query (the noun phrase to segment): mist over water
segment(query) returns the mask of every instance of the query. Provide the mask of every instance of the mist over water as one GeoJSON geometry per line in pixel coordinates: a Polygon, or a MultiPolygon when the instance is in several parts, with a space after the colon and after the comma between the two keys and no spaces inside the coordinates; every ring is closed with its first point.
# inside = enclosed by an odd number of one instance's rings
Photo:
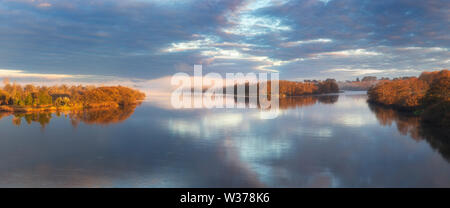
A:
{"type": "Polygon", "coordinates": [[[339,94],[320,96],[307,96],[279,99],[280,114],[274,119],[263,119],[258,108],[234,109],[172,109],[164,99],[152,98],[135,108],[112,111],[101,111],[61,113],[21,114],[0,114],[0,187],[446,187],[450,186],[450,146],[447,129],[421,126],[419,118],[392,110],[367,104],[365,92],[348,92],[339,94]]]}

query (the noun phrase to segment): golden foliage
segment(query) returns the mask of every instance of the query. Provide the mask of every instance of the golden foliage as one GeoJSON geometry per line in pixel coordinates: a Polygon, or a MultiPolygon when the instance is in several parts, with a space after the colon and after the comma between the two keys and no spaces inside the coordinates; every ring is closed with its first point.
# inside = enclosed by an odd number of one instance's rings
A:
{"type": "Polygon", "coordinates": [[[279,83],[279,92],[281,96],[290,96],[307,95],[312,94],[331,93],[335,93],[339,92],[339,88],[335,80],[333,79],[328,79],[324,81],[308,82],[299,82],[280,80],[279,83]]]}
{"type": "Polygon", "coordinates": [[[434,102],[448,100],[449,86],[449,70],[443,70],[438,72],[423,72],[419,78],[411,77],[413,78],[399,79],[388,81],[382,81],[368,91],[369,101],[372,102],[387,105],[404,109],[412,109],[420,107],[427,104],[426,100],[434,102]]]}
{"type": "Polygon", "coordinates": [[[27,85],[23,87],[17,84],[11,84],[7,83],[0,92],[0,110],[12,109],[15,111],[30,111],[42,109],[59,108],[82,108],[105,107],[115,107],[129,105],[137,102],[145,98],[145,94],[136,90],[127,87],[119,86],[102,87],[86,86],[71,86],[71,87],[64,85],[48,87],[44,86],[39,86],[27,85]]]}
{"type": "Polygon", "coordinates": [[[381,82],[372,88],[368,91],[369,101],[370,101],[386,105],[390,105],[395,107],[406,108],[414,108],[420,106],[421,102],[425,95],[429,87],[427,83],[417,78],[411,78],[407,79],[402,79],[398,80],[386,81],[381,82]]]}
{"type": "Polygon", "coordinates": [[[423,110],[422,116],[422,120],[427,123],[433,123],[433,125],[439,125],[450,126],[450,71],[446,70],[430,72],[424,72],[417,78],[400,79],[389,81],[385,81],[381,82],[368,91],[369,102],[378,103],[402,109],[419,109],[423,110]]]}

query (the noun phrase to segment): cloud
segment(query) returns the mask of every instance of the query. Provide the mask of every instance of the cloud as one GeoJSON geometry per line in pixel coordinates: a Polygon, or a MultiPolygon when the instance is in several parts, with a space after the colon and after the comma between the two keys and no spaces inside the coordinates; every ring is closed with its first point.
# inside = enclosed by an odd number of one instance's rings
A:
{"type": "MultiPolygon", "coordinates": [[[[309,0],[246,0],[182,1],[130,0],[117,1],[107,0],[5,0],[0,3],[0,68],[11,69],[27,69],[26,74],[86,74],[120,78],[149,80],[172,75],[180,70],[180,66],[190,66],[202,63],[208,70],[220,73],[259,70],[280,72],[281,78],[290,79],[305,77],[326,78],[332,75],[320,72],[330,69],[366,69],[383,70],[389,73],[391,69],[437,70],[450,67],[449,56],[450,38],[447,31],[450,26],[450,6],[446,0],[414,1],[407,0],[389,1],[370,1],[348,0],[331,1],[309,0]]],[[[338,79],[349,79],[354,76],[352,72],[340,72],[338,79]]],[[[391,71],[393,76],[399,73],[391,71]]]]}
{"type": "Polygon", "coordinates": [[[329,4],[327,3],[333,0],[319,0],[319,1],[324,3],[325,5],[329,4]]]}
{"type": "Polygon", "coordinates": [[[349,68],[334,68],[336,69],[331,69],[323,71],[320,72],[323,73],[343,73],[350,74],[353,76],[371,75],[390,74],[413,73],[419,73],[421,72],[417,70],[405,69],[386,69],[380,70],[380,69],[360,68],[351,69],[349,68]]]}
{"type": "Polygon", "coordinates": [[[17,78],[35,78],[52,79],[71,78],[84,78],[89,76],[78,75],[62,74],[54,74],[36,73],[32,73],[21,70],[4,69],[0,69],[0,77],[17,78]]]}
{"type": "Polygon", "coordinates": [[[318,43],[328,43],[333,41],[330,39],[324,39],[320,38],[322,39],[307,40],[299,41],[293,41],[279,44],[284,47],[292,47],[301,45],[305,44],[318,43]]]}
{"type": "Polygon", "coordinates": [[[249,48],[250,47],[256,47],[256,45],[252,44],[245,43],[239,42],[221,42],[219,37],[215,36],[204,36],[196,34],[192,36],[200,39],[183,42],[177,42],[171,43],[169,47],[163,49],[162,52],[170,53],[177,52],[182,52],[192,50],[205,50],[221,48],[237,48],[242,49],[244,50],[249,48]]]}
{"type": "MultiPolygon", "coordinates": [[[[65,84],[68,85],[97,85],[112,86],[119,85],[137,88],[145,92],[145,93],[150,94],[149,92],[153,92],[157,94],[159,92],[154,92],[152,88],[156,86],[154,83],[158,83],[160,79],[152,80],[119,77],[113,76],[98,75],[86,74],[81,75],[67,74],[56,74],[36,73],[32,73],[28,71],[23,70],[5,69],[0,69],[0,79],[6,78],[10,79],[11,82],[15,82],[21,84],[34,84],[42,86],[48,86],[65,84]]],[[[167,88],[167,84],[163,86],[167,88]]]]}
{"type": "Polygon", "coordinates": [[[45,2],[41,3],[40,3],[36,6],[42,8],[47,8],[52,6],[52,4],[45,2]]]}
{"type": "Polygon", "coordinates": [[[372,51],[369,51],[365,49],[353,49],[349,50],[344,50],[340,51],[326,52],[317,54],[315,55],[322,56],[342,56],[346,57],[351,56],[374,56],[381,55],[381,53],[372,51]]]}
{"type": "Polygon", "coordinates": [[[397,49],[397,50],[404,51],[418,51],[426,53],[435,52],[448,52],[449,50],[448,48],[434,47],[402,47],[397,49]]]}
{"type": "Polygon", "coordinates": [[[228,28],[224,28],[222,31],[227,34],[237,35],[244,36],[254,36],[261,35],[273,32],[278,32],[289,31],[292,29],[288,26],[283,24],[280,19],[264,17],[260,17],[249,15],[243,15],[235,19],[234,18],[229,20],[233,26],[228,28]]]}

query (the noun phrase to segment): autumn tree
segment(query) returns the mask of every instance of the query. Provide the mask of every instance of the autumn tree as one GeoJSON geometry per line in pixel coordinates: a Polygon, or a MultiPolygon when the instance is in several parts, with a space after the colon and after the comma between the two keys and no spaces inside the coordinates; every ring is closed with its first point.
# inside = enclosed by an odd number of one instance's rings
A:
{"type": "Polygon", "coordinates": [[[339,92],[339,88],[337,84],[335,79],[327,79],[324,81],[319,83],[318,85],[318,89],[320,93],[335,93],[339,92]]]}
{"type": "Polygon", "coordinates": [[[418,112],[424,111],[421,115],[422,120],[427,123],[432,123],[435,125],[441,125],[450,126],[450,73],[447,69],[442,71],[430,72],[423,72],[418,78],[412,77],[406,77],[395,79],[391,81],[385,80],[379,83],[374,87],[368,91],[369,101],[403,109],[409,109],[420,110],[418,112]]]}
{"type": "Polygon", "coordinates": [[[106,87],[84,86],[70,86],[65,85],[46,87],[48,86],[41,86],[27,85],[23,87],[17,83],[9,84],[9,80],[0,92],[0,105],[9,105],[15,107],[47,107],[51,106],[60,107],[69,107],[78,108],[104,106],[110,106],[108,107],[131,105],[145,98],[145,94],[136,90],[127,87],[117,86],[106,87]]]}
{"type": "Polygon", "coordinates": [[[431,123],[437,125],[450,126],[450,73],[447,69],[438,73],[432,74],[433,78],[431,81],[431,85],[425,96],[423,101],[423,105],[427,106],[422,116],[424,122],[431,123]]]}

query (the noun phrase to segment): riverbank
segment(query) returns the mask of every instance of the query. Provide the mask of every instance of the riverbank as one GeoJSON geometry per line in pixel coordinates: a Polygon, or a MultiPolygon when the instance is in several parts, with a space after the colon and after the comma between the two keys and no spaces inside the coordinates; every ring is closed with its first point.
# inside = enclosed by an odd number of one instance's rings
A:
{"type": "Polygon", "coordinates": [[[144,100],[145,94],[137,90],[121,86],[104,86],[100,87],[90,86],[68,86],[64,85],[47,87],[49,86],[41,86],[27,85],[23,87],[17,84],[11,84],[7,83],[0,91],[0,111],[7,112],[35,112],[46,111],[69,110],[89,109],[96,108],[117,108],[123,106],[134,105],[144,100]]]}
{"type": "Polygon", "coordinates": [[[450,73],[447,69],[442,71],[428,72],[424,72],[418,77],[410,77],[403,79],[398,79],[382,81],[368,91],[368,102],[373,104],[380,105],[401,111],[410,112],[421,116],[421,120],[429,124],[440,126],[450,126],[450,73]]]}
{"type": "MultiPolygon", "coordinates": [[[[0,112],[32,112],[49,111],[54,111],[58,110],[58,108],[53,106],[49,107],[29,107],[11,106],[0,106],[0,112]]],[[[70,108],[66,110],[69,110],[73,108],[70,108]]]]}
{"type": "MultiPolygon", "coordinates": [[[[80,105],[74,106],[16,106],[0,105],[0,112],[20,113],[35,112],[47,112],[66,111],[81,110],[85,110],[96,109],[94,110],[111,109],[120,108],[122,105],[115,103],[107,103],[103,104],[92,104],[84,106],[80,105]]],[[[132,106],[136,106],[143,102],[141,100],[131,103],[126,105],[132,106]]]]}

